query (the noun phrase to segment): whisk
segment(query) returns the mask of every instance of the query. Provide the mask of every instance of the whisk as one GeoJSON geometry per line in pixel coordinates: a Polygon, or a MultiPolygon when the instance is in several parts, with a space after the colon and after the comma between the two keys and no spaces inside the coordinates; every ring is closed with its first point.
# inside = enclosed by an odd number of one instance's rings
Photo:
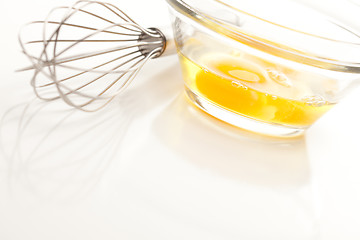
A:
{"type": "Polygon", "coordinates": [[[149,59],[157,58],[165,52],[174,52],[174,43],[172,39],[157,28],[143,28],[113,4],[96,1],[81,0],[69,7],[57,7],[52,10],[44,21],[35,21],[25,25],[19,35],[19,40],[23,53],[31,60],[32,66],[21,70],[34,70],[34,74],[31,80],[31,84],[37,96],[42,99],[50,101],[61,98],[69,105],[84,111],[95,111],[101,109],[130,84],[140,70],[149,59]],[[33,40],[32,37],[37,34],[41,35],[33,40]],[[25,39],[24,36],[31,37],[31,40],[25,39]]]}

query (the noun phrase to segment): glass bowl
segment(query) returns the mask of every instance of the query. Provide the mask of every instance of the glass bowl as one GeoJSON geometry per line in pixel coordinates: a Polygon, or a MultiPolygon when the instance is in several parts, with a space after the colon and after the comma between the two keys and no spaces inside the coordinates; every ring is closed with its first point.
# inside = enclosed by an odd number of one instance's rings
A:
{"type": "Polygon", "coordinates": [[[305,0],[189,0],[167,0],[170,7],[174,34],[183,74],[187,96],[194,104],[211,115],[221,120],[244,129],[263,134],[277,136],[295,136],[301,134],[358,84],[360,77],[360,22],[358,18],[360,2],[343,0],[319,0],[315,1],[305,0]]]}

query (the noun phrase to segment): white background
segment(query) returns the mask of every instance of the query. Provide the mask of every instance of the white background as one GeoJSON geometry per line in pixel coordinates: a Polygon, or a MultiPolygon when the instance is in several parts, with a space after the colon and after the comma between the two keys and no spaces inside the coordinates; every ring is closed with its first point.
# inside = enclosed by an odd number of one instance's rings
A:
{"type": "MultiPolygon", "coordinates": [[[[360,125],[359,103],[360,89],[356,90],[313,126],[302,139],[284,140],[257,136],[227,125],[195,109],[185,98],[181,74],[176,56],[155,60],[146,66],[126,93],[100,112],[86,113],[70,110],[60,102],[45,103],[35,99],[30,84],[31,72],[14,73],[16,69],[29,65],[21,52],[16,36],[21,25],[32,20],[43,20],[50,9],[59,5],[71,5],[72,1],[23,0],[19,1],[1,1],[0,88],[1,140],[0,171],[0,240],[43,240],[182,239],[232,239],[317,240],[360,239],[360,125]]],[[[146,27],[168,25],[169,19],[165,0],[111,1],[146,27]]]]}

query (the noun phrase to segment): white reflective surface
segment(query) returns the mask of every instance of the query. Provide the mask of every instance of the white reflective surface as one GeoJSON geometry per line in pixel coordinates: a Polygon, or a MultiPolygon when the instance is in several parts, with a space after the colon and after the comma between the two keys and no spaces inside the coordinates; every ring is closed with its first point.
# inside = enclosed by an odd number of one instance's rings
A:
{"type": "MultiPolygon", "coordinates": [[[[30,73],[14,73],[15,69],[28,65],[16,41],[17,27],[28,21],[44,17],[53,6],[59,5],[58,1],[0,2],[5,14],[1,15],[2,29],[1,48],[0,111],[2,119],[0,125],[1,148],[0,163],[0,240],[107,239],[272,239],[331,240],[360,238],[360,168],[359,127],[360,117],[358,106],[360,90],[358,89],[311,128],[305,137],[291,140],[275,139],[254,135],[232,127],[214,119],[193,107],[185,98],[181,75],[176,56],[155,60],[144,68],[133,85],[121,96],[104,109],[95,113],[84,113],[70,109],[61,102],[46,103],[35,99],[29,85],[30,73]]],[[[163,24],[168,18],[165,1],[115,2],[120,8],[127,9],[131,16],[146,24],[163,24]],[[157,14],[146,12],[152,6],[160,6],[157,14]],[[140,2],[144,6],[135,11],[140,2]],[[148,23],[142,19],[151,19],[148,23]]],[[[73,3],[65,0],[64,5],[73,3]]]]}

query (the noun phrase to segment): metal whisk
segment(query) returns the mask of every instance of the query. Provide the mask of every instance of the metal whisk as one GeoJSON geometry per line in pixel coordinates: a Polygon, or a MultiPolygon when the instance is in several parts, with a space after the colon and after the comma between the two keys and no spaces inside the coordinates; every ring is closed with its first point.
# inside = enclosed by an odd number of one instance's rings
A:
{"type": "Polygon", "coordinates": [[[128,86],[135,77],[143,65],[150,59],[158,57],[173,47],[173,40],[156,28],[143,28],[135,22],[121,10],[112,4],[95,1],[80,0],[70,7],[58,7],[52,10],[44,21],[34,21],[25,26],[19,35],[19,39],[23,52],[31,61],[32,66],[23,70],[35,69],[31,84],[37,96],[42,99],[50,101],[61,98],[69,105],[84,111],[95,111],[103,107],[128,86]],[[41,37],[31,38],[36,35],[41,37]]]}

